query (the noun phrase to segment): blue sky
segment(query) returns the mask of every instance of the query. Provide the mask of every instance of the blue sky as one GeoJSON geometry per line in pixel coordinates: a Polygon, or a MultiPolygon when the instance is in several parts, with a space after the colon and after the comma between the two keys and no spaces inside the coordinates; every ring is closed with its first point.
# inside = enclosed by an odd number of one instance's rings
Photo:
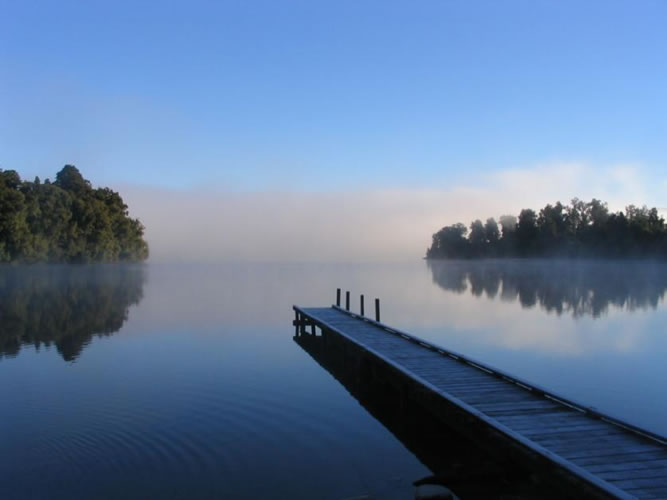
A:
{"type": "Polygon", "coordinates": [[[648,175],[665,177],[667,117],[667,2],[470,1],[194,2],[21,2],[1,0],[0,41],[0,168],[12,168],[28,175],[52,176],[64,163],[75,163],[92,182],[180,188],[212,187],[243,192],[258,190],[336,191],[367,186],[377,188],[442,188],[479,179],[505,169],[574,162],[596,165],[638,164],[648,175]]]}

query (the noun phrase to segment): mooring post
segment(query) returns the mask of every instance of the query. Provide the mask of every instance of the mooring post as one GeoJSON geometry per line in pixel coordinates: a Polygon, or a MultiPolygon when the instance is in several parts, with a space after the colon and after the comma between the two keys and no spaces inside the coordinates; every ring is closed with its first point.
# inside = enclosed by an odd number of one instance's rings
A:
{"type": "Polygon", "coordinates": [[[295,328],[295,336],[299,336],[299,313],[295,308],[295,318],[294,322],[295,328]]]}
{"type": "Polygon", "coordinates": [[[346,291],[346,305],[345,307],[348,312],[350,309],[350,292],[348,291],[346,291]]]}
{"type": "Polygon", "coordinates": [[[380,302],[379,298],[376,298],[375,301],[375,320],[378,322],[380,322],[380,302]]]}
{"type": "Polygon", "coordinates": [[[341,304],[341,289],[339,288],[337,288],[336,299],[336,304],[339,308],[341,304]]]}
{"type": "Polygon", "coordinates": [[[360,296],[360,312],[361,316],[364,316],[364,296],[362,293],[360,296]]]}

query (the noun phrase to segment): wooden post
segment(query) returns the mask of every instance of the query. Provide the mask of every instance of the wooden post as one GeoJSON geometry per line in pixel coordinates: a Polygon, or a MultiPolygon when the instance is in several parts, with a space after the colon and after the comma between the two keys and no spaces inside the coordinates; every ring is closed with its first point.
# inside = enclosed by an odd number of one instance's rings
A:
{"type": "Polygon", "coordinates": [[[341,304],[341,289],[339,288],[337,288],[336,299],[336,304],[339,308],[341,304]]]}
{"type": "Polygon", "coordinates": [[[295,310],[295,318],[294,322],[295,328],[295,336],[299,336],[299,312],[295,310]]]}
{"type": "Polygon", "coordinates": [[[348,291],[346,291],[346,305],[345,307],[348,312],[350,309],[350,292],[348,291]]]}
{"type": "Polygon", "coordinates": [[[380,302],[379,298],[376,298],[375,301],[375,320],[378,322],[380,322],[380,302]]]}
{"type": "Polygon", "coordinates": [[[360,296],[360,312],[361,316],[364,316],[364,296],[362,293],[360,296]]]}

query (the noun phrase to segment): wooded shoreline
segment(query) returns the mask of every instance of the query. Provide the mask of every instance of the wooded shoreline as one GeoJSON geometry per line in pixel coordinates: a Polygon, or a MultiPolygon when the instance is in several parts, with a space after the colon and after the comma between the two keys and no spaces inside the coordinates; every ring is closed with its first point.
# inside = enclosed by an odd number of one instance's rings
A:
{"type": "Polygon", "coordinates": [[[149,252],[148,245],[143,237],[144,227],[139,220],[130,217],[127,206],[119,194],[108,188],[93,188],[90,182],[83,177],[77,168],[71,165],[67,165],[57,173],[54,183],[47,179],[42,183],[38,176],[32,182],[23,180],[15,170],[0,170],[0,263],[61,262],[65,263],[90,262],[140,261],[147,259],[149,252]]]}
{"type": "Polygon", "coordinates": [[[523,209],[517,217],[510,215],[502,215],[497,223],[494,218],[487,219],[485,224],[479,219],[472,222],[469,227],[459,223],[444,227],[433,235],[431,245],[426,252],[426,259],[528,257],[552,257],[667,258],[667,226],[656,208],[627,206],[624,212],[610,212],[607,203],[594,199],[587,203],[574,198],[569,206],[558,203],[547,205],[538,212],[531,209],[523,209]]]}

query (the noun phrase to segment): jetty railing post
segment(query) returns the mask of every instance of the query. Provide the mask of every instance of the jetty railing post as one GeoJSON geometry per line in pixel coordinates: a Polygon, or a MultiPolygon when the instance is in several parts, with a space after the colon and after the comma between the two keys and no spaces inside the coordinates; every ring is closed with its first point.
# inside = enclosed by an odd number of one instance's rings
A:
{"type": "Polygon", "coordinates": [[[296,309],[295,311],[295,318],[294,322],[295,328],[295,336],[299,336],[299,313],[296,309]]]}
{"type": "Polygon", "coordinates": [[[364,316],[364,296],[362,293],[360,296],[360,312],[361,316],[364,316]]]}
{"type": "Polygon", "coordinates": [[[348,312],[350,309],[350,292],[348,291],[346,291],[346,305],[345,307],[348,312]]]}
{"type": "Polygon", "coordinates": [[[336,297],[336,304],[339,308],[341,304],[341,289],[339,288],[337,288],[336,297]]]}
{"type": "Polygon", "coordinates": [[[375,320],[378,322],[380,322],[380,302],[379,298],[376,298],[375,301],[375,320]]]}

